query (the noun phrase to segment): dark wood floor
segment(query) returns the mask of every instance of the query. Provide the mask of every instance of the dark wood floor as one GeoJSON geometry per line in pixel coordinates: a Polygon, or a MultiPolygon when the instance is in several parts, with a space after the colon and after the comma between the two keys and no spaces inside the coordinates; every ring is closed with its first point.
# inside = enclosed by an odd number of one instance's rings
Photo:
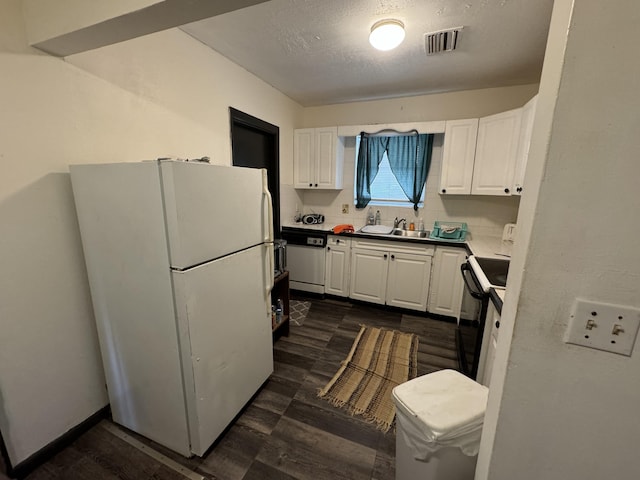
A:
{"type": "MultiPolygon", "coordinates": [[[[455,324],[366,305],[328,299],[312,299],[312,306],[302,326],[292,325],[289,337],[281,337],[274,345],[274,372],[264,386],[235,422],[203,458],[186,459],[132,433],[127,433],[207,479],[231,480],[300,479],[326,480],[351,479],[393,480],[395,476],[395,434],[393,430],[385,434],[360,418],[351,416],[316,396],[316,392],[330,380],[349,351],[361,324],[391,328],[419,334],[418,373],[422,375],[444,368],[457,368],[455,348],[455,324]]],[[[106,420],[83,435],[67,448],[27,476],[27,480],[73,479],[106,479],[165,480],[186,478],[104,429],[106,420]]]]}

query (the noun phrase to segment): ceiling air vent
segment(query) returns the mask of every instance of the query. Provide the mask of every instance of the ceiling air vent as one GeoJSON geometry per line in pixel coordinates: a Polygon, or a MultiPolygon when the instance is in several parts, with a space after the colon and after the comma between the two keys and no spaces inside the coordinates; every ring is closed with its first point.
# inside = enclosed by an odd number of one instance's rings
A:
{"type": "Polygon", "coordinates": [[[439,31],[425,34],[425,46],[427,55],[433,55],[442,52],[447,52],[455,50],[459,41],[460,33],[463,27],[457,27],[439,31]]]}

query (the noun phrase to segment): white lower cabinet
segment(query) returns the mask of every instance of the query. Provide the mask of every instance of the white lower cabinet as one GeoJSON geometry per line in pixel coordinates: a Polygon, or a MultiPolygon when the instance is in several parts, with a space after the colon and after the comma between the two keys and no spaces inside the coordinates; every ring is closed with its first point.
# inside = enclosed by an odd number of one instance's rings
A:
{"type": "Polygon", "coordinates": [[[342,238],[337,236],[329,235],[327,239],[325,275],[325,293],[342,297],[349,297],[350,265],[351,260],[350,255],[351,243],[351,239],[347,238],[342,238]]]}
{"type": "Polygon", "coordinates": [[[430,313],[454,317],[459,319],[463,295],[464,286],[460,268],[461,265],[466,262],[467,253],[465,248],[443,247],[437,246],[435,250],[432,274],[431,287],[429,297],[428,310],[430,313]]]}
{"type": "Polygon", "coordinates": [[[351,267],[350,298],[378,304],[385,304],[415,310],[426,311],[431,271],[431,263],[434,247],[430,245],[423,245],[407,243],[361,240],[352,242],[351,257],[351,267]]]}
{"type": "Polygon", "coordinates": [[[351,253],[351,267],[352,273],[350,285],[350,297],[354,299],[366,301],[378,304],[385,304],[388,266],[388,252],[368,249],[363,249],[354,247],[351,253]]]}
{"type": "Polygon", "coordinates": [[[387,281],[386,304],[393,306],[422,311],[426,311],[429,289],[432,259],[431,256],[403,253],[390,253],[387,281]]]}
{"type": "Polygon", "coordinates": [[[465,288],[460,268],[467,258],[467,252],[465,248],[449,247],[443,247],[437,246],[434,254],[429,301],[427,309],[429,313],[453,317],[457,319],[473,320],[477,318],[478,310],[478,303],[468,292],[465,288]]]}

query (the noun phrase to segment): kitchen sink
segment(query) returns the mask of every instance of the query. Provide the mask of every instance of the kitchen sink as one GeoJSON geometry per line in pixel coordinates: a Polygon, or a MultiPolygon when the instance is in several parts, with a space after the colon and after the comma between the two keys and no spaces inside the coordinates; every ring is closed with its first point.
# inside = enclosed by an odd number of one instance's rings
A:
{"type": "Polygon", "coordinates": [[[395,236],[400,236],[418,238],[428,238],[430,233],[429,231],[425,230],[419,231],[421,230],[406,230],[397,228],[392,230],[391,234],[395,236]]]}

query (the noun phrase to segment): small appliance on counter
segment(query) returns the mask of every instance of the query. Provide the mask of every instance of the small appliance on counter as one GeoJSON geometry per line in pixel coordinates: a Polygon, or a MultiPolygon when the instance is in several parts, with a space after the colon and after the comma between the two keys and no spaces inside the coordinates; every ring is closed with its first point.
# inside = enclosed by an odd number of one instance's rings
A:
{"type": "Polygon", "coordinates": [[[320,214],[314,214],[316,213],[312,214],[308,214],[302,215],[302,223],[306,225],[310,225],[323,224],[324,222],[324,215],[320,214]]]}
{"type": "Polygon", "coordinates": [[[465,241],[467,230],[467,224],[463,222],[445,222],[435,221],[429,238],[432,239],[452,241],[457,241],[461,242],[465,241]]]}
{"type": "Polygon", "coordinates": [[[509,223],[505,225],[503,232],[501,244],[500,251],[495,253],[506,256],[511,257],[515,238],[516,230],[516,224],[512,223],[509,223]]]}

